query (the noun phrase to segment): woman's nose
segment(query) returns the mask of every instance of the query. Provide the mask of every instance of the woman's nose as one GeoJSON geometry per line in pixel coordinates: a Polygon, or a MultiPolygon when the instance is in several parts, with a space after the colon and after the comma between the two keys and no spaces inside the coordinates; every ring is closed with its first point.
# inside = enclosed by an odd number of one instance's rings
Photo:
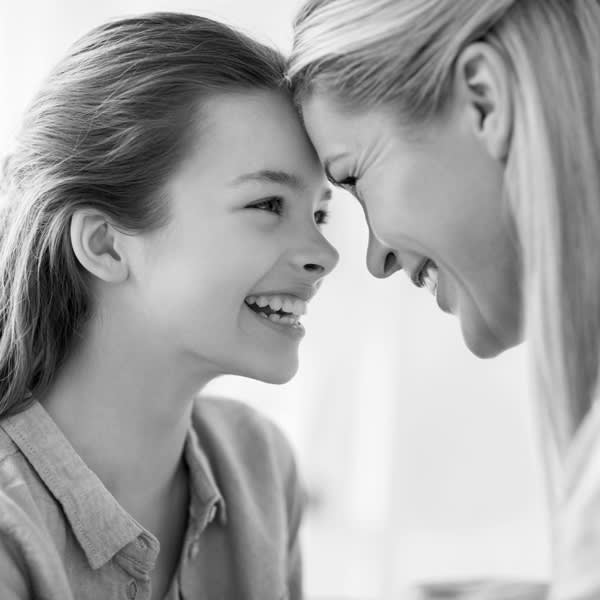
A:
{"type": "Polygon", "coordinates": [[[318,237],[313,238],[312,243],[299,252],[296,257],[296,264],[305,271],[320,278],[330,273],[335,267],[339,260],[339,253],[319,232],[318,237]]]}
{"type": "Polygon", "coordinates": [[[381,243],[373,233],[369,230],[369,240],[367,254],[367,266],[371,274],[378,278],[386,278],[402,268],[402,265],[395,251],[381,243]]]}

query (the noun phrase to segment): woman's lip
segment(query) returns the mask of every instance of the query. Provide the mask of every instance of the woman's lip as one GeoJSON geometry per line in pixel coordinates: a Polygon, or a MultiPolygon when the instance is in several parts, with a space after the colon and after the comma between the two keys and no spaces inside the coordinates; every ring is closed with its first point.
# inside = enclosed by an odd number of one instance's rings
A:
{"type": "Polygon", "coordinates": [[[414,285],[419,288],[423,287],[422,275],[428,263],[433,263],[437,268],[437,263],[431,259],[426,256],[410,274],[410,278],[414,285]]]}

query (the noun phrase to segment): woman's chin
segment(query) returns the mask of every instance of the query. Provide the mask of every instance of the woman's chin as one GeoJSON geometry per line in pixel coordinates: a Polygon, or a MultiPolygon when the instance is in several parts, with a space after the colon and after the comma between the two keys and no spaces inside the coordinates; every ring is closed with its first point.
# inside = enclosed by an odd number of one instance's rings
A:
{"type": "Polygon", "coordinates": [[[494,358],[510,348],[517,345],[521,340],[516,339],[511,339],[515,336],[500,335],[495,333],[484,323],[480,323],[478,327],[470,326],[461,321],[462,332],[465,343],[470,352],[479,358],[484,359],[494,358]]]}

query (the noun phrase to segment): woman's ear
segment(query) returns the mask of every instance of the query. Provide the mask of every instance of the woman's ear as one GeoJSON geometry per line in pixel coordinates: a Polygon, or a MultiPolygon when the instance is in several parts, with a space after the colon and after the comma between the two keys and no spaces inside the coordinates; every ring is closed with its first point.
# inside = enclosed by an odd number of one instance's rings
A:
{"type": "Polygon", "coordinates": [[[118,283],[127,279],[129,270],[126,256],[124,252],[123,233],[114,228],[101,212],[90,209],[77,209],[71,218],[70,229],[71,244],[76,257],[82,266],[90,273],[99,279],[109,283],[118,283]]]}
{"type": "Polygon", "coordinates": [[[469,125],[472,131],[484,144],[490,155],[497,160],[505,161],[509,151],[513,120],[513,109],[508,69],[501,55],[491,46],[483,41],[468,45],[459,55],[455,70],[455,92],[462,101],[462,106],[466,109],[469,125]]]}

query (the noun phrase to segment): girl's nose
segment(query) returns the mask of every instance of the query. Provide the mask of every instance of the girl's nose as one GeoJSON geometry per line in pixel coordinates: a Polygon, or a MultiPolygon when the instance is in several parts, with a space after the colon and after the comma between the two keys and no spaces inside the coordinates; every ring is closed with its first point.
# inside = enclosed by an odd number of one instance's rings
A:
{"type": "Polygon", "coordinates": [[[378,278],[386,278],[402,268],[397,252],[381,243],[370,229],[369,234],[369,240],[367,254],[367,266],[371,274],[378,278]]]}
{"type": "Polygon", "coordinates": [[[323,277],[331,272],[335,267],[339,260],[339,252],[319,233],[310,246],[306,246],[305,249],[298,252],[295,263],[306,272],[310,273],[318,277],[323,277]]]}

